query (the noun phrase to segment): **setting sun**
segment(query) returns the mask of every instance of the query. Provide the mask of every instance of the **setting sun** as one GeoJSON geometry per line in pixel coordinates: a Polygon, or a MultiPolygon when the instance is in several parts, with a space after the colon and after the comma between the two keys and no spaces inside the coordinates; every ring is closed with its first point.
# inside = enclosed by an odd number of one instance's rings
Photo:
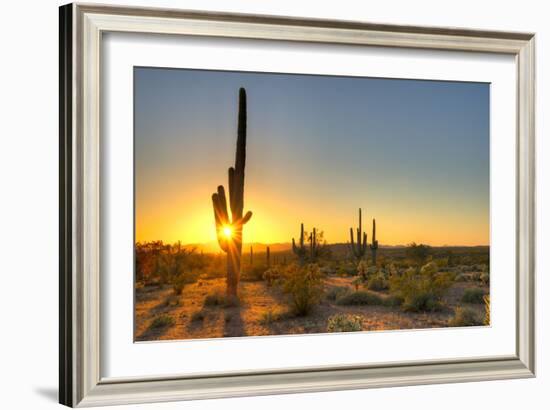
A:
{"type": "Polygon", "coordinates": [[[228,226],[224,226],[223,228],[223,232],[224,236],[228,239],[232,237],[232,227],[228,226]]]}

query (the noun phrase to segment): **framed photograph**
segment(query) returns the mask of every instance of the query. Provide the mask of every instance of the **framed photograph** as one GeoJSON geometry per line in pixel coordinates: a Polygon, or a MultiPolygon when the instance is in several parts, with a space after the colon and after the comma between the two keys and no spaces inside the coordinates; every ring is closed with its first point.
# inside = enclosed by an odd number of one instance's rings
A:
{"type": "Polygon", "coordinates": [[[73,407],[529,377],[534,377],[534,318],[534,34],[529,34],[172,10],[72,4],[60,7],[60,403],[73,407]]]}

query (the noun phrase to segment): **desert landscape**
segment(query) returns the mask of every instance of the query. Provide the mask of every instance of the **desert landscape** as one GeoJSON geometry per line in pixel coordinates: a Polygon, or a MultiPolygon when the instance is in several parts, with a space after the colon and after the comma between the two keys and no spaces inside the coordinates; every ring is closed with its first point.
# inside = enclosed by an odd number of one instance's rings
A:
{"type": "MultiPolygon", "coordinates": [[[[146,94],[137,86],[138,110],[145,112],[146,107],[155,121],[137,120],[136,128],[143,131],[137,139],[134,337],[138,341],[485,326],[490,325],[490,248],[488,244],[488,165],[481,160],[489,153],[484,138],[474,138],[470,148],[464,141],[431,132],[426,146],[437,151],[437,156],[422,149],[413,155],[417,142],[402,141],[403,147],[365,134],[363,113],[346,100],[331,107],[327,119],[315,110],[327,110],[323,102],[311,98],[306,105],[293,108],[304,113],[301,117],[285,106],[290,100],[284,95],[270,110],[275,84],[285,78],[272,76],[273,86],[261,97],[261,86],[255,83],[256,103],[250,108],[246,88],[239,87],[235,106],[235,89],[223,94],[220,90],[231,82],[249,80],[251,74],[140,70],[146,94]],[[183,97],[164,89],[173,102],[184,97],[186,110],[176,112],[170,104],[161,109],[149,101],[160,101],[157,88],[172,75],[191,91],[194,79],[221,81],[220,84],[208,83],[212,93],[219,93],[217,109],[224,120],[210,114],[216,106],[200,86],[183,97]],[[349,141],[361,147],[366,141],[371,141],[364,154],[331,137],[331,127],[357,127],[349,141]],[[300,129],[300,136],[312,129],[326,133],[323,142],[313,135],[297,143],[297,138],[284,135],[300,129]],[[223,126],[237,137],[220,138],[217,133],[223,126]],[[456,151],[469,152],[468,161],[457,158],[456,151]],[[271,118],[282,113],[287,121],[275,121],[271,118]],[[281,162],[280,158],[296,155],[296,160],[281,162]],[[269,136],[269,130],[278,129],[277,137],[269,136]],[[304,116],[311,116],[304,132],[304,116]],[[331,118],[334,111],[343,118],[331,118]],[[249,151],[249,130],[253,143],[249,151]]],[[[423,131],[435,125],[431,111],[447,106],[446,120],[437,124],[446,133],[475,131],[483,137],[488,119],[473,111],[480,125],[463,122],[464,113],[457,112],[454,97],[465,85],[415,82],[416,92],[426,103],[432,98],[430,109],[424,108],[416,128],[423,131]],[[426,93],[425,87],[432,87],[435,97],[426,93]]],[[[313,77],[290,77],[281,85],[293,93],[288,81],[301,85],[305,80],[321,88],[327,97],[334,95],[334,85],[364,85],[366,80],[332,79],[326,84],[313,77]]],[[[387,98],[387,84],[380,80],[368,80],[379,98],[387,98]]],[[[410,100],[395,117],[402,132],[412,132],[399,123],[410,108],[410,100]]],[[[397,88],[394,105],[397,106],[411,96],[397,88]]],[[[465,94],[487,96],[485,87],[477,85],[465,94]]],[[[386,129],[392,139],[391,123],[382,120],[375,128],[386,129]]],[[[395,83],[393,86],[409,87],[410,83],[395,83]]],[[[372,94],[357,94],[358,99],[372,94]]]]}
{"type": "Polygon", "coordinates": [[[371,265],[365,260],[357,262],[346,244],[322,245],[319,257],[302,266],[291,246],[277,245],[278,251],[268,251],[269,246],[253,245],[249,255],[243,255],[243,264],[237,299],[226,295],[225,255],[200,252],[195,248],[186,249],[178,245],[166,245],[159,242],[137,244],[138,279],[136,285],[136,340],[188,339],[226,337],[428,328],[454,326],[489,325],[489,247],[430,247],[414,244],[404,247],[380,247],[377,251],[377,263],[371,265]]]}

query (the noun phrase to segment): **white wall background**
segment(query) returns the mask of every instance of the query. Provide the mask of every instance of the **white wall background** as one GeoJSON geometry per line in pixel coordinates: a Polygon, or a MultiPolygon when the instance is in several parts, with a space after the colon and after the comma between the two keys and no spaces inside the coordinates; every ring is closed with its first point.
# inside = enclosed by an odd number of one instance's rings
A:
{"type": "MultiPolygon", "coordinates": [[[[57,403],[57,337],[58,323],[57,256],[58,192],[57,177],[58,25],[58,0],[4,2],[0,16],[0,262],[0,407],[7,409],[36,409],[61,408],[57,403]]],[[[550,95],[546,80],[550,67],[550,27],[545,2],[536,0],[498,1],[387,0],[374,2],[343,0],[332,2],[289,0],[248,1],[244,0],[134,1],[112,1],[108,3],[354,20],[390,23],[537,32],[537,108],[538,202],[537,319],[538,375],[536,379],[339,392],[132,406],[125,408],[186,409],[257,409],[301,408],[332,409],[346,406],[363,408],[458,409],[496,408],[501,409],[547,409],[549,404],[550,366],[547,353],[550,349],[550,321],[544,314],[550,310],[550,299],[545,298],[550,284],[547,273],[550,269],[549,230],[550,188],[547,177],[550,159],[549,145],[544,137],[550,130],[550,124],[543,114],[548,111],[550,95]]]]}

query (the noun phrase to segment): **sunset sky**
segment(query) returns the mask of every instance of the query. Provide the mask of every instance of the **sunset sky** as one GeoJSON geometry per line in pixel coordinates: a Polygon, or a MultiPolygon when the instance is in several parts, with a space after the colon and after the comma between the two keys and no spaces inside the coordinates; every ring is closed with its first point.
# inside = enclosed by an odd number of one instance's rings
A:
{"type": "Polygon", "coordinates": [[[239,87],[246,88],[248,100],[248,130],[245,187],[245,209],[254,213],[244,230],[244,242],[286,243],[299,236],[300,223],[323,230],[328,243],[349,241],[349,227],[356,227],[358,207],[363,209],[363,228],[370,234],[372,217],[377,220],[377,238],[381,244],[392,245],[414,242],[435,245],[489,245],[489,84],[322,76],[146,68],[135,68],[135,175],[136,241],[157,240],[187,244],[206,243],[216,240],[211,195],[221,183],[227,188],[227,168],[234,165],[239,87]]]}

